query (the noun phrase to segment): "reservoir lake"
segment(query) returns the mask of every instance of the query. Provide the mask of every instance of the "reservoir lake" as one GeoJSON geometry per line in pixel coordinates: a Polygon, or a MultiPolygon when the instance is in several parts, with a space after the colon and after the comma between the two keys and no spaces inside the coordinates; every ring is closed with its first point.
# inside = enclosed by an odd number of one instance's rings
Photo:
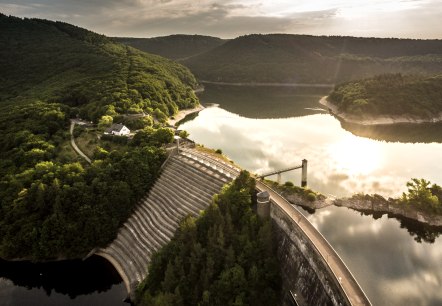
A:
{"type": "MultiPolygon", "coordinates": [[[[206,86],[206,90],[200,95],[200,101],[208,107],[178,128],[188,131],[192,140],[207,147],[221,150],[225,155],[243,168],[255,173],[262,173],[299,165],[304,158],[308,160],[308,187],[329,196],[340,197],[360,192],[381,194],[385,196],[398,196],[406,190],[406,182],[413,178],[424,178],[442,186],[442,125],[419,125],[383,126],[364,129],[343,124],[319,104],[320,98],[328,93],[327,89],[301,87],[297,88],[214,86],[206,86]]],[[[441,229],[428,229],[415,222],[402,221],[384,216],[374,218],[346,208],[328,207],[317,210],[312,214],[302,211],[335,249],[350,269],[374,305],[442,305],[442,246],[441,229]]],[[[301,174],[300,169],[282,174],[282,182],[290,181],[300,186],[301,174]]]]}
{"type": "MultiPolygon", "coordinates": [[[[378,127],[363,129],[343,124],[319,105],[318,100],[329,92],[323,88],[289,88],[208,86],[200,96],[201,103],[211,105],[179,127],[190,132],[190,138],[207,147],[219,149],[233,161],[251,172],[260,173],[301,164],[302,159],[308,159],[308,187],[331,196],[347,196],[357,192],[378,193],[388,196],[397,196],[406,190],[405,184],[411,177],[424,178],[442,186],[442,125],[433,125],[378,127]]],[[[300,209],[332,245],[350,269],[374,305],[442,305],[442,229],[427,228],[415,223],[383,216],[374,218],[346,208],[328,207],[318,210],[312,214],[300,209]]],[[[0,305],[125,305],[126,289],[118,274],[106,260],[94,256],[84,261],[70,261],[42,264],[0,262],[0,305]]],[[[282,175],[282,181],[292,181],[299,186],[301,177],[300,169],[282,175]]]]}

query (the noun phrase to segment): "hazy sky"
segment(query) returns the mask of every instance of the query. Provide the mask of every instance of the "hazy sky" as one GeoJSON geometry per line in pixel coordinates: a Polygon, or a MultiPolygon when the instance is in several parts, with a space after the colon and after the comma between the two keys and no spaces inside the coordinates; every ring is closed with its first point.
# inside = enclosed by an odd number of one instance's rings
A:
{"type": "Polygon", "coordinates": [[[427,38],[442,38],[442,0],[398,0],[394,1],[384,0],[262,0],[182,0],[0,0],[0,13],[23,17],[35,17],[68,22],[110,36],[149,37],[180,33],[189,34],[201,34],[229,38],[251,33],[288,33],[322,35],[338,35],[390,37],[427,38]]]}

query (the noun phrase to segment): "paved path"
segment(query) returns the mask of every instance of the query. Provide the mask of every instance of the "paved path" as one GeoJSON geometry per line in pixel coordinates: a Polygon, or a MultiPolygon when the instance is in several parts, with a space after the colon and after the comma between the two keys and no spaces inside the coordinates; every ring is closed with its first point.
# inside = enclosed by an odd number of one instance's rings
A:
{"type": "Polygon", "coordinates": [[[257,183],[256,188],[261,191],[268,191],[272,202],[277,205],[289,216],[294,220],[316,248],[339,281],[344,292],[352,305],[372,305],[361,288],[347,267],[327,241],[320,233],[303,215],[281,196],[269,187],[258,180],[257,183]]]}
{"type": "Polygon", "coordinates": [[[75,142],[75,139],[73,134],[74,128],[76,123],[75,120],[71,120],[70,129],[71,141],[71,145],[73,149],[89,163],[91,163],[91,159],[79,149],[75,142]]]}

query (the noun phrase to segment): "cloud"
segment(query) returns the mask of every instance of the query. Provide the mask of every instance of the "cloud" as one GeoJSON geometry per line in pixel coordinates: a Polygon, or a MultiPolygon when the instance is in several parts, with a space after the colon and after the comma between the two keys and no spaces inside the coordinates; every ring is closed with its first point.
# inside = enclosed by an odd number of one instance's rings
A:
{"type": "Polygon", "coordinates": [[[169,7],[143,9],[136,13],[126,13],[126,17],[115,16],[114,23],[118,24],[118,28],[113,29],[116,35],[126,35],[130,33],[135,36],[151,36],[171,34],[173,33],[200,34],[211,35],[225,37],[234,37],[248,33],[258,33],[285,32],[290,29],[292,22],[291,18],[287,18],[260,16],[240,16],[236,12],[245,10],[246,6],[238,5],[213,3],[202,7],[191,5],[180,10],[175,10],[173,6],[169,7]]]}
{"type": "Polygon", "coordinates": [[[256,0],[228,0],[224,1],[216,0],[56,0],[0,0],[0,9],[3,13],[23,17],[34,17],[69,22],[111,36],[124,36],[147,37],[179,33],[212,35],[229,38],[251,33],[295,33],[337,35],[431,37],[442,37],[442,32],[437,22],[442,19],[442,4],[435,0],[407,0],[391,1],[369,0],[356,5],[354,1],[346,0],[330,0],[302,1],[275,0],[270,3],[256,0]]]}
{"type": "Polygon", "coordinates": [[[414,241],[405,230],[399,227],[398,221],[383,216],[381,219],[375,220],[370,216],[359,215],[359,213],[345,208],[332,207],[318,210],[308,218],[325,236],[351,270],[374,305],[440,305],[442,298],[441,286],[442,282],[442,266],[438,264],[442,259],[442,242],[439,237],[434,244],[423,243],[421,244],[414,241]]]}

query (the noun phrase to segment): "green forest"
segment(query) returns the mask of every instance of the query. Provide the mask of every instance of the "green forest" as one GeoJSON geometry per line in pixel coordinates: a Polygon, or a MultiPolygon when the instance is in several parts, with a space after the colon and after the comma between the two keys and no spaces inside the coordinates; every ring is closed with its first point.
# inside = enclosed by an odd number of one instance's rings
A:
{"type": "Polygon", "coordinates": [[[278,34],[253,34],[243,36],[230,40],[219,46],[181,61],[185,65],[201,80],[229,82],[243,82],[247,83],[258,82],[283,83],[321,83],[332,84],[374,76],[379,74],[394,73],[430,75],[439,74],[442,69],[442,40],[425,40],[382,38],[366,38],[331,36],[321,36],[278,34]]]}
{"type": "Polygon", "coordinates": [[[22,19],[0,15],[0,67],[2,72],[0,86],[0,100],[2,105],[6,102],[34,101],[39,100],[51,103],[61,103],[69,106],[83,118],[97,122],[103,115],[131,114],[144,112],[151,114],[155,111],[166,116],[173,115],[179,109],[192,107],[199,103],[191,88],[197,85],[196,80],[188,69],[170,60],[148,54],[127,46],[115,43],[104,36],[65,23],[34,19],[22,19]]]}
{"type": "MultiPolygon", "coordinates": [[[[173,141],[173,131],[161,127],[166,118],[181,109],[195,106],[198,101],[192,90],[196,85],[195,79],[188,69],[169,60],[113,42],[106,37],[66,23],[35,19],[23,19],[0,14],[0,128],[2,132],[0,143],[0,257],[6,259],[20,259],[41,260],[83,257],[95,247],[104,246],[114,238],[119,227],[128,216],[136,203],[153,184],[166,155],[161,145],[173,141]],[[132,114],[144,114],[147,119],[136,122],[136,127],[143,130],[123,146],[116,140],[111,151],[97,145],[91,166],[78,158],[69,145],[69,119],[79,117],[96,123],[100,129],[113,122],[120,122],[132,114]]],[[[102,141],[109,143],[115,140],[107,139],[102,141]]]]}
{"type": "Polygon", "coordinates": [[[358,117],[371,116],[387,115],[400,116],[404,115],[422,118],[431,118],[442,112],[442,76],[429,77],[425,77],[397,74],[386,74],[370,78],[341,84],[336,86],[328,98],[330,102],[338,106],[338,110],[358,117]]]}
{"type": "Polygon", "coordinates": [[[442,215],[442,187],[436,184],[432,184],[428,181],[424,179],[413,178],[406,184],[407,188],[407,193],[404,192],[400,198],[398,199],[398,203],[404,205],[414,207],[419,210],[427,213],[431,215],[442,215]]]}
{"type": "Polygon", "coordinates": [[[143,38],[115,37],[113,40],[133,47],[146,52],[159,55],[170,59],[177,60],[188,58],[208,51],[223,44],[226,40],[215,37],[200,35],[192,35],[176,34],[167,36],[148,38],[143,38]]]}
{"type": "Polygon", "coordinates": [[[252,210],[255,182],[246,171],[243,171],[236,180],[224,187],[220,194],[215,196],[213,202],[198,218],[188,217],[184,219],[172,240],[154,255],[148,268],[149,272],[148,276],[139,286],[137,292],[137,305],[211,305],[215,306],[234,305],[279,305],[281,280],[279,274],[279,266],[276,254],[276,245],[272,233],[272,224],[267,220],[262,220],[252,210]]]}

